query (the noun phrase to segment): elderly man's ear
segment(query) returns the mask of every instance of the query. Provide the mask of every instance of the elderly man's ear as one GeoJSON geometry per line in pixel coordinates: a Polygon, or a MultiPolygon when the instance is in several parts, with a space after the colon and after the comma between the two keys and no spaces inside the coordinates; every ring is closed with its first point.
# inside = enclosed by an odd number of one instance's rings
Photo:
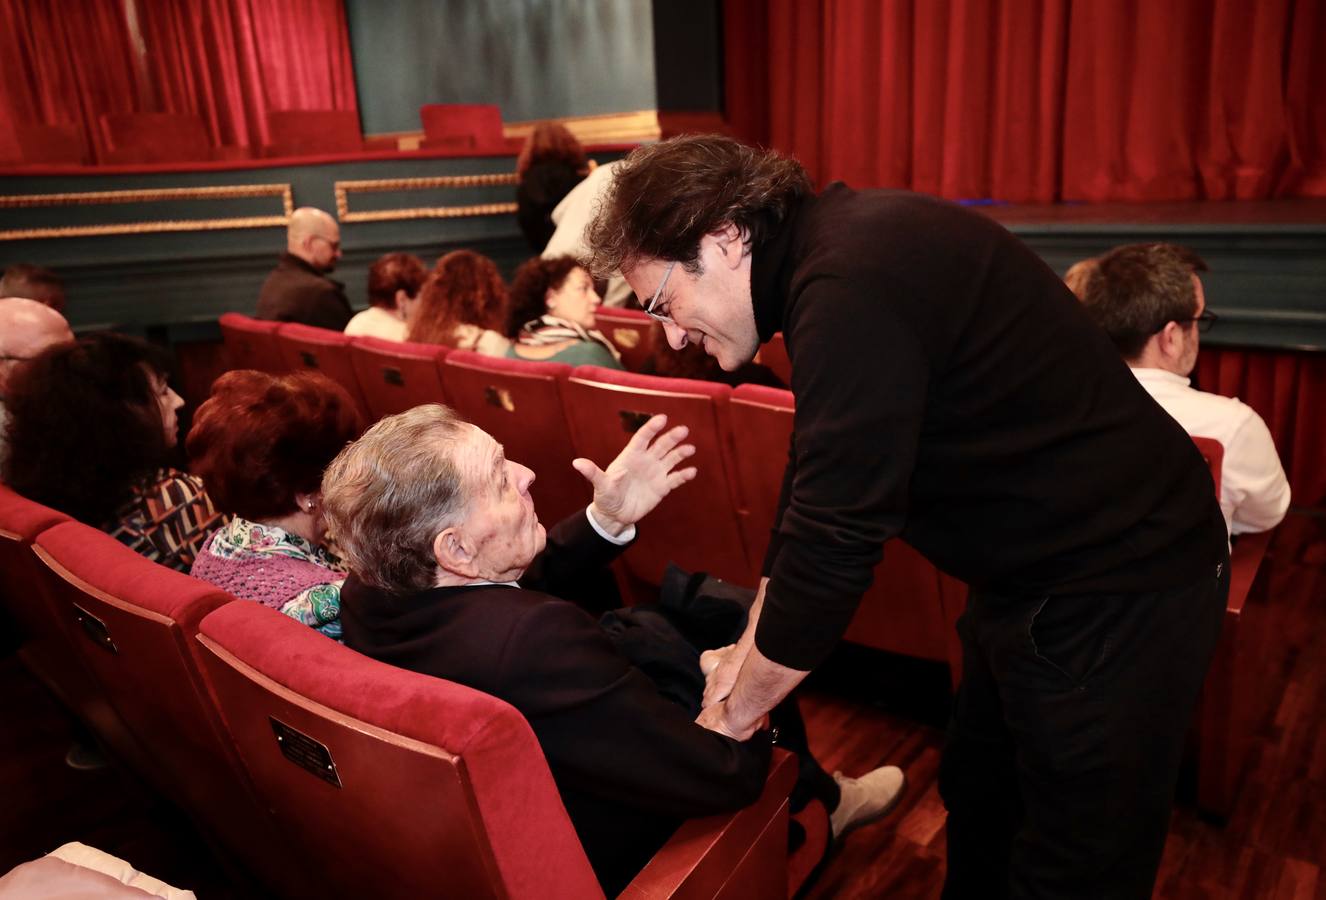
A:
{"type": "Polygon", "coordinates": [[[451,526],[436,534],[433,544],[434,557],[440,568],[445,572],[469,578],[477,577],[475,564],[474,551],[459,528],[451,526]]]}

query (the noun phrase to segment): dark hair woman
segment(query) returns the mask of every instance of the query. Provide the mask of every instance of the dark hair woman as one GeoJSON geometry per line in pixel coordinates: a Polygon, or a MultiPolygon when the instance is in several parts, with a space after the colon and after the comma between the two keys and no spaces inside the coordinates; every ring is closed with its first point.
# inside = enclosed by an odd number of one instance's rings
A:
{"type": "Polygon", "coordinates": [[[323,469],[347,443],[357,438],[365,425],[346,390],[319,373],[305,371],[280,377],[246,369],[227,372],[215,382],[210,398],[201,405],[185,444],[192,463],[218,507],[235,517],[209,539],[191,568],[193,575],[222,587],[238,597],[261,602],[311,626],[330,637],[340,640],[340,589],[347,572],[327,547],[320,486],[323,469]]]}
{"type": "Polygon", "coordinates": [[[147,558],[176,569],[187,571],[210,529],[222,521],[197,478],[169,467],[168,458],[178,439],[177,411],[184,402],[168,385],[169,359],[164,350],[132,338],[105,332],[52,347],[30,361],[11,382],[7,403],[10,419],[4,479],[18,493],[102,529],[147,558]]]}
{"type": "Polygon", "coordinates": [[[510,314],[507,333],[514,341],[506,356],[513,358],[562,362],[572,365],[595,365],[618,369],[622,368],[618,351],[596,328],[594,312],[601,302],[587,271],[572,257],[564,256],[550,259],[532,258],[518,269],[511,290],[510,314]]]}
{"type": "Polygon", "coordinates": [[[495,264],[487,257],[470,250],[458,250],[442,256],[421,290],[408,335],[409,341],[440,344],[462,349],[476,350],[487,355],[504,356],[510,343],[499,332],[506,327],[508,300],[507,289],[495,264]]]}
{"type": "Polygon", "coordinates": [[[517,160],[517,222],[532,251],[541,254],[555,230],[551,214],[558,204],[589,173],[590,167],[581,144],[566,127],[556,122],[541,122],[533,128],[517,160]]]}
{"type": "Polygon", "coordinates": [[[367,294],[370,306],[356,314],[344,328],[347,335],[364,335],[399,341],[405,340],[409,321],[417,298],[428,273],[422,261],[414,255],[400,252],[382,255],[369,269],[367,294]]]}

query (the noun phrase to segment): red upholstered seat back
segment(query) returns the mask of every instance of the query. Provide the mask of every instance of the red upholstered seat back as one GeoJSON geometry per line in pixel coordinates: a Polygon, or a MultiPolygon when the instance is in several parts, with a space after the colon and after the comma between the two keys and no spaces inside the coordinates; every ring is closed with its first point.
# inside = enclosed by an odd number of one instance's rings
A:
{"type": "Polygon", "coordinates": [[[421,148],[484,149],[505,149],[505,142],[500,109],[497,105],[479,104],[427,104],[420,107],[420,118],[424,133],[421,148]]]}
{"type": "Polygon", "coordinates": [[[310,881],[308,895],[387,898],[446,897],[577,898],[602,896],[568,818],[535,737],[522,716],[503,701],[456,684],[379,663],[336,644],[276,612],[254,604],[230,604],[203,620],[200,639],[207,671],[221,709],[259,793],[279,821],[288,848],[314,848],[316,860],[302,868],[310,881]]]}
{"type": "Polygon", "coordinates": [[[611,308],[600,308],[595,312],[596,326],[616,347],[622,356],[622,363],[629,371],[640,371],[660,341],[664,340],[661,327],[657,322],[644,312],[636,310],[611,308]]]}
{"type": "Polygon", "coordinates": [[[213,148],[201,116],[171,113],[110,113],[101,115],[100,119],[106,150],[101,161],[111,163],[162,163],[182,161],[203,161],[213,159],[213,148]]]}
{"type": "Polygon", "coordinates": [[[355,110],[272,110],[267,113],[268,141],[264,148],[264,155],[270,157],[312,155],[335,153],[352,153],[362,151],[363,143],[358,114],[355,110]]]}
{"type": "Polygon", "coordinates": [[[563,410],[563,386],[572,368],[564,364],[488,357],[471,351],[453,351],[443,363],[448,394],[453,408],[463,417],[483,429],[504,446],[506,457],[532,469],[537,476],[531,491],[540,520],[550,526],[577,509],[583,509],[592,499],[592,488],[570,465],[577,454],[563,410]]]}
{"type": "MultiPolygon", "coordinates": [[[[865,594],[845,637],[855,642],[880,649],[940,661],[948,661],[947,630],[939,570],[903,540],[889,541],[883,559],[875,570],[873,584],[865,594]]],[[[744,384],[733,391],[730,409],[741,494],[746,500],[744,520],[754,568],[751,577],[757,581],[776,513],[793,425],[794,399],[790,391],[744,384]]]]}
{"type": "Polygon", "coordinates": [[[49,571],[56,607],[77,622],[71,629],[77,651],[136,740],[137,748],[120,748],[142,775],[191,813],[202,826],[240,852],[258,869],[272,835],[265,816],[257,806],[200,671],[199,646],[194,639],[201,618],[219,607],[237,601],[215,587],[146,560],[101,531],[74,521],[43,531],[33,547],[49,571]]]}
{"type": "Polygon", "coordinates": [[[277,374],[285,372],[287,368],[277,341],[276,333],[281,323],[273,321],[258,320],[239,313],[230,312],[222,315],[218,320],[229,366],[233,369],[252,369],[277,374]]]}
{"type": "Polygon", "coordinates": [[[346,389],[365,418],[369,416],[368,405],[356,375],[349,348],[351,338],[344,333],[297,323],[284,323],[276,330],[277,341],[287,368],[291,371],[317,370],[346,389]]]}
{"type": "Polygon", "coordinates": [[[792,368],[786,347],[783,334],[779,331],[766,343],[762,345],[759,351],[759,362],[767,367],[786,385],[792,385],[792,368]]]}
{"type": "Polygon", "coordinates": [[[1209,467],[1214,483],[1216,497],[1220,497],[1224,446],[1217,440],[1212,438],[1197,436],[1191,438],[1209,467]]]}
{"type": "Polygon", "coordinates": [[[14,135],[23,163],[44,165],[61,164],[82,164],[87,162],[87,151],[80,128],[75,125],[53,125],[38,123],[13,124],[14,135]]]}
{"type": "Polygon", "coordinates": [[[689,427],[688,441],[698,450],[691,461],[698,469],[697,477],[664,500],[641,525],[639,538],[622,559],[633,577],[657,586],[669,561],[692,571],[703,571],[740,584],[750,584],[750,567],[737,511],[741,506],[731,470],[732,458],[728,442],[728,402],[732,389],[724,385],[684,379],[661,378],[595,367],[579,367],[566,384],[565,406],[579,453],[605,468],[640,426],[653,414],[666,413],[671,427],[684,424],[689,427]]]}
{"type": "Polygon", "coordinates": [[[349,347],[351,361],[372,420],[395,414],[423,403],[447,403],[442,378],[441,365],[450,349],[442,345],[394,341],[366,336],[352,337],[349,347]]]}

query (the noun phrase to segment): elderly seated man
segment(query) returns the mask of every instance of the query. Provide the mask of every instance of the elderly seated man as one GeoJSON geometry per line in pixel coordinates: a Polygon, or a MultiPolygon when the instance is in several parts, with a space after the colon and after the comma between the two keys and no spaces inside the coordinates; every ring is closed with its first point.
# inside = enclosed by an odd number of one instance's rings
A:
{"type": "MultiPolygon", "coordinates": [[[[658,415],[643,426],[605,471],[583,458],[572,464],[595,488],[592,505],[545,533],[529,495],[534,472],[505,458],[501,444],[445,407],[430,404],[381,420],[331,462],[323,478],[324,512],[352,573],[341,591],[341,614],[345,644],[381,661],[461,683],[503,699],[524,714],[540,743],[571,819],[606,894],[615,896],[685,818],[733,810],[754,801],[763,787],[772,736],[764,731],[743,744],[694,723],[705,681],[698,668],[701,647],[688,641],[685,609],[671,609],[646,624],[657,640],[639,641],[637,609],[606,614],[599,624],[581,608],[557,597],[574,591],[579,577],[608,565],[635,537],[636,524],[672,491],[695,476],[694,467],[677,468],[693,454],[684,426],[665,431],[667,418],[658,415]],[[688,664],[693,676],[690,694],[682,689],[688,664]]],[[[822,799],[836,836],[889,810],[903,785],[901,770],[886,765],[859,779],[826,776],[810,755],[793,701],[775,713],[783,742],[800,755],[802,777],[792,806],[822,799]]],[[[746,624],[741,604],[736,615],[707,645],[732,642],[746,624]]],[[[721,618],[711,610],[694,610],[696,622],[721,618]]]]}

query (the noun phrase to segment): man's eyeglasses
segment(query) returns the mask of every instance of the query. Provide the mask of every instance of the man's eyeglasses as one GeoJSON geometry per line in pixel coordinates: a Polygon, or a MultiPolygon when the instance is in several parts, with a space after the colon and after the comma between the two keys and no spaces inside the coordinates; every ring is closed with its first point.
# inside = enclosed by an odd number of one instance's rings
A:
{"type": "Polygon", "coordinates": [[[661,295],[673,269],[677,264],[675,260],[669,263],[659,284],[649,302],[644,307],[645,312],[658,322],[665,324],[675,324],[674,320],[668,315],[655,311],[661,295]]]}
{"type": "Polygon", "coordinates": [[[1191,322],[1195,322],[1200,333],[1208,333],[1218,320],[1218,316],[1211,312],[1205,310],[1201,315],[1180,321],[1191,322]]]}

